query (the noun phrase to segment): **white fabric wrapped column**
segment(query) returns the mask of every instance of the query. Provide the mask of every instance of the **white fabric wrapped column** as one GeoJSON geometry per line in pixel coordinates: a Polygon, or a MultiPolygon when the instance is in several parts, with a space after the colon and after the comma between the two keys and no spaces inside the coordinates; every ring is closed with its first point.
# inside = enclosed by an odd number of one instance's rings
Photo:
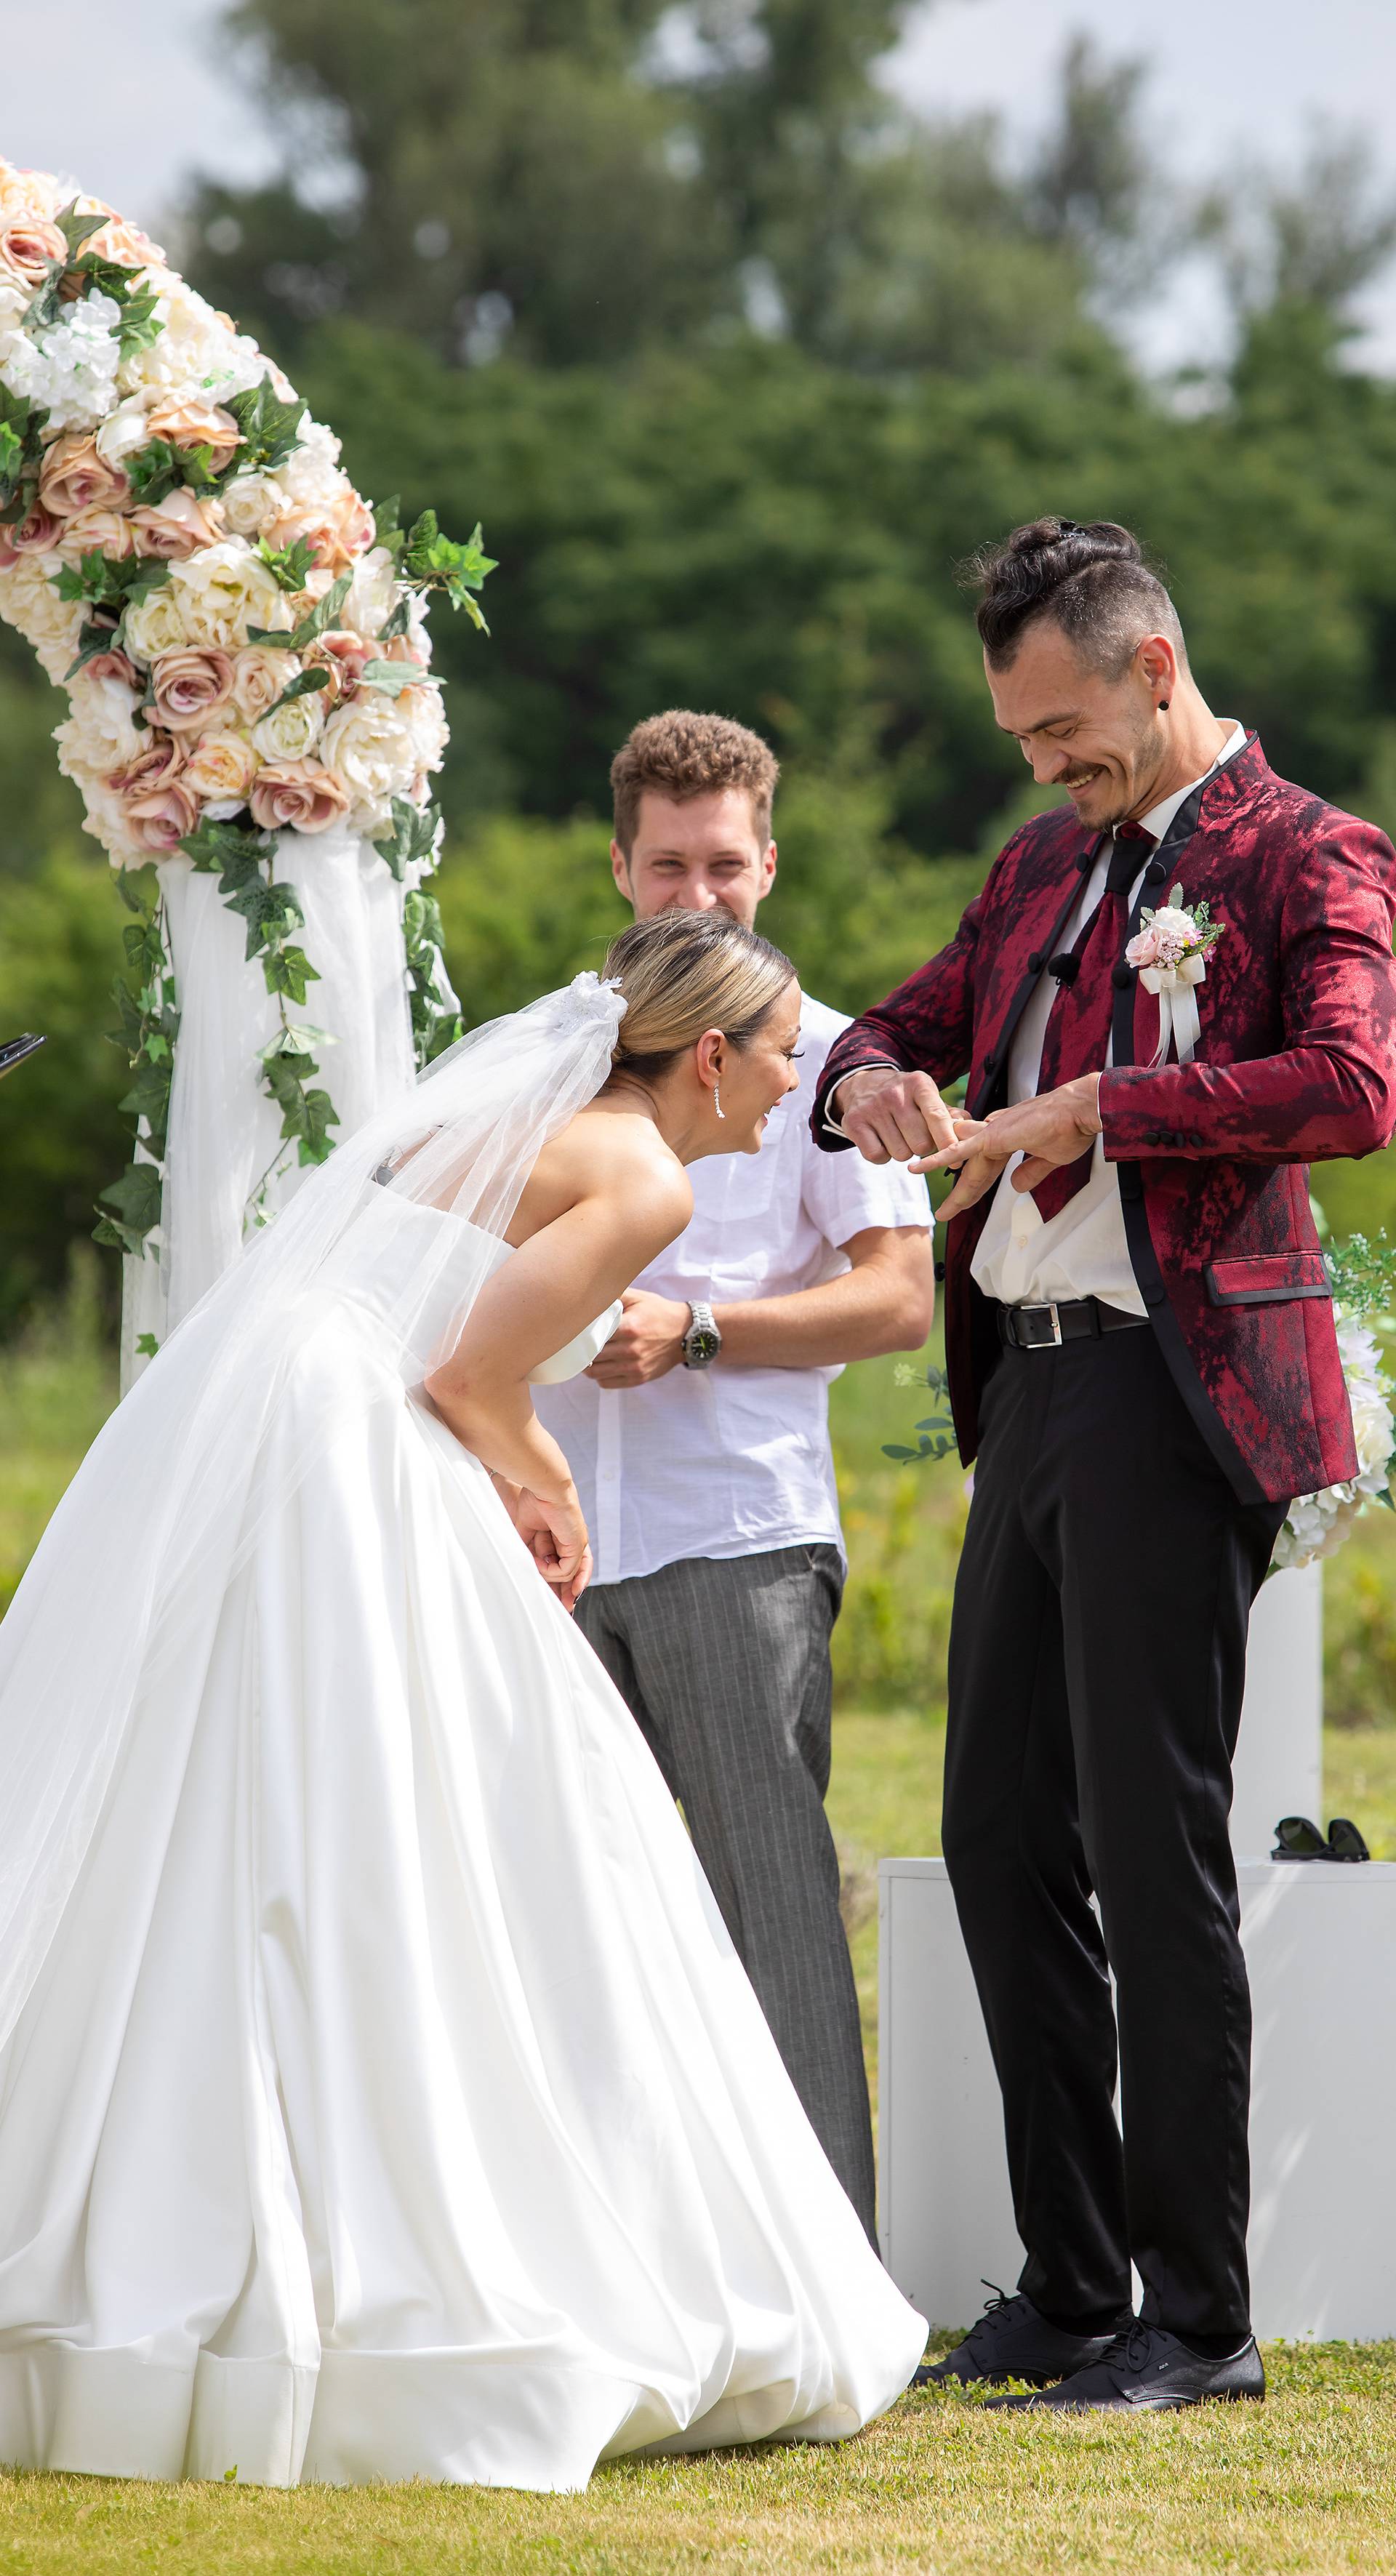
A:
{"type": "MultiPolygon", "coordinates": [[[[260,961],[245,960],[246,924],[220,897],[217,879],[173,858],[159,867],[181,1018],[171,1101],[159,1257],[126,1261],[123,1309],[122,1388],[141,1370],[135,1344],[147,1332],[160,1342],[238,1255],[242,1247],[248,1198],[280,1152],[280,1112],[260,1084],[258,1057],[280,1026],[277,1002],[266,990],[260,961]]],[[[331,1031],[335,1044],[316,1048],[320,1077],[337,1110],[336,1143],[414,1084],[415,1072],[402,931],[402,889],[369,842],[343,833],[310,836],[289,832],[279,837],[276,878],[294,886],[305,918],[303,949],[320,974],[302,1006],[288,1005],[288,1018],[331,1031]]],[[[267,1195],[270,1215],[286,1204],[304,1174],[290,1146],[290,1161],[267,1195]]]]}

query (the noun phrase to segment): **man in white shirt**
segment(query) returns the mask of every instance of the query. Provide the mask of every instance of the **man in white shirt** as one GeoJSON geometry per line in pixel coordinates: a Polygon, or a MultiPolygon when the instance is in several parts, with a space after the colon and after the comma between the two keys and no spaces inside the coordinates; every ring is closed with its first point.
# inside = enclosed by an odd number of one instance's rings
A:
{"type": "MultiPolygon", "coordinates": [[[[830,1642],[845,1567],[827,1423],[827,1386],[847,1361],[920,1347],[932,1323],[933,1275],[925,1182],[901,1170],[817,1151],[803,1105],[846,1018],[805,996],[800,1091],[773,1112],[759,1155],[715,1157],[692,1168],[696,1208],[689,1229],[628,1293],[623,1325],[585,1378],[537,1392],[537,1412],[567,1452],[592,1535],[596,1576],[576,1608],[579,1623],[629,1703],[683,1811],[708,1878],[812,2123],[871,2236],[874,2224],[874,2163],[856,1995],[839,1909],[839,1871],[823,1805],[830,1767],[830,1642]]],[[[676,904],[702,911],[719,904],[750,925],[776,874],[770,815],[778,764],[760,737],[720,717],[674,711],[639,724],[613,763],[615,883],[640,918],[676,904]]]]}

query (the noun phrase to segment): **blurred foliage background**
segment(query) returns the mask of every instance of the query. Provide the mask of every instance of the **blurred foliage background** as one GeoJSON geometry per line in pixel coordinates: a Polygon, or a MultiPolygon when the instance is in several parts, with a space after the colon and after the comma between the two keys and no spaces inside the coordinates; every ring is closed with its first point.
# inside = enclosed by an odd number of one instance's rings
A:
{"type": "MultiPolygon", "coordinates": [[[[781,755],[780,877],[767,920],[823,999],[856,1010],[939,945],[1033,794],[1019,755],[995,733],[957,566],[976,543],[1044,510],[1125,519],[1143,532],[1174,586],[1210,703],[1256,727],[1278,768],[1392,829],[1396,812],[1396,385],[1363,369],[1354,303],[1396,246],[1396,221],[1359,139],[1319,133],[1303,166],[1230,172],[1184,191],[1153,153],[1142,66],[1066,42],[1051,117],[1032,158],[1012,157],[993,119],[918,121],[873,76],[908,15],[897,0],[422,0],[238,0],[219,35],[282,146],[282,177],[256,189],[201,177],[166,230],[173,257],[287,367],[365,491],[487,530],[492,641],[436,622],[454,738],[442,792],[451,831],[440,888],[452,973],[472,1020],[507,1010],[597,957],[621,917],[606,863],[608,759],[634,720],[673,702],[718,708],[764,730],[781,755]],[[1228,362],[1155,380],[1130,356],[1136,322],[1172,261],[1206,259],[1231,318],[1228,362]]],[[[64,1285],[97,1189],[124,1159],[121,1062],[104,1041],[122,914],[46,738],[61,709],[16,640],[0,628],[0,1033],[40,1027],[51,1043],[0,1090],[5,1202],[0,1291],[12,1442],[48,1419],[66,1458],[99,1401],[116,1265],[64,1285]],[[74,1356],[73,1402],[57,1394],[59,1343],[74,1356]]],[[[939,1652],[936,1604],[910,1636],[911,1566],[934,1590],[953,1557],[953,1520],[868,1456],[846,1463],[851,1517],[872,1513],[843,1642],[846,1687],[864,1704],[896,1698],[939,1652]]],[[[1358,1715],[1387,1693],[1386,1611],[1353,1566],[1342,1705],[1358,1715]]],[[[1318,1184],[1335,1233],[1396,1217],[1396,1164],[1327,1167],[1318,1184]]],[[[889,1437],[902,1428],[889,1375],[875,1405],[889,1437]]]]}

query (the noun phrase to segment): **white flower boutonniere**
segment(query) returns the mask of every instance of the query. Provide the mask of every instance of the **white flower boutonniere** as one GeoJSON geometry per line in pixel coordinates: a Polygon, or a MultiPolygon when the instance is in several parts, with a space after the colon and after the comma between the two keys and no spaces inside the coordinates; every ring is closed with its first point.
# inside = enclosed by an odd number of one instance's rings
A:
{"type": "Polygon", "coordinates": [[[1150,1070],[1166,1060],[1171,1039],[1176,1039],[1179,1063],[1189,1063],[1201,1036],[1200,1020],[1194,988],[1205,980],[1206,964],[1225,926],[1212,920],[1205,898],[1192,906],[1185,905],[1182,885],[1172,887],[1166,906],[1142,912],[1140,932],[1126,945],[1126,962],[1138,970],[1141,983],[1160,1000],[1160,1039],[1150,1070]]]}

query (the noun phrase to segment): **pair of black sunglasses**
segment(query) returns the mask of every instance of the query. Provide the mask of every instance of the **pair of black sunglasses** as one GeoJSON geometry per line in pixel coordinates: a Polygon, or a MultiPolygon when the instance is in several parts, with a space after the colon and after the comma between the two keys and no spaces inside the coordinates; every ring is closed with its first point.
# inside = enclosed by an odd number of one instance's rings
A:
{"type": "Polygon", "coordinates": [[[1312,1821],[1302,1816],[1281,1818],[1276,1828],[1276,1846],[1270,1858],[1276,1861],[1326,1861],[1348,1863],[1366,1862],[1371,1858],[1368,1846],[1355,1824],[1347,1818],[1332,1818],[1326,1839],[1312,1821]]]}

